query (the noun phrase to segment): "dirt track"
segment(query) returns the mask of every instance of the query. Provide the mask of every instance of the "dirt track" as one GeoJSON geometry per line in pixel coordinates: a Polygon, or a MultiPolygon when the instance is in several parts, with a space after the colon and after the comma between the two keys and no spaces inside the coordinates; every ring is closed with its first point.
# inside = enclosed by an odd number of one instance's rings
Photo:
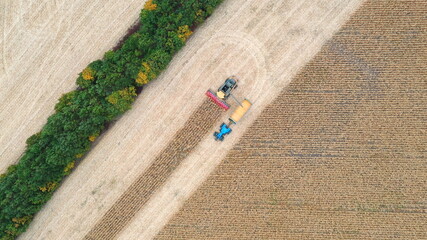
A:
{"type": "MultiPolygon", "coordinates": [[[[140,211],[125,233],[136,236],[154,236],[223,158],[228,151],[264,108],[311,58],[319,51],[321,47],[348,18],[350,14],[359,6],[362,0],[275,1],[238,0],[225,2],[208,22],[192,36],[188,44],[175,58],[168,70],[147,87],[135,103],[133,109],[107,132],[97,146],[86,158],[55,194],[52,199],[36,218],[26,234],[22,234],[22,239],[79,239],[85,236],[114,203],[143,172],[151,166],[152,162],[174,137],[177,130],[181,129],[190,116],[205,99],[204,93],[206,89],[216,87],[229,75],[237,75],[241,80],[236,95],[240,98],[246,97],[254,103],[252,110],[234,130],[224,143],[215,143],[211,136],[207,136],[189,157],[174,172],[172,176],[153,198],[140,211]],[[158,213],[147,221],[141,222],[150,211],[158,213]]],[[[41,127],[53,107],[54,102],[49,102],[40,109],[47,110],[46,114],[34,120],[41,127]]],[[[34,124],[20,118],[21,125],[33,128],[34,124]]],[[[69,65],[75,66],[76,59],[80,60],[79,56],[72,55],[69,65]]],[[[91,56],[91,60],[99,57],[108,47],[91,56]]],[[[129,11],[128,8],[114,7],[115,11],[129,11]]],[[[96,13],[103,16],[110,14],[99,9],[96,13]]],[[[1,131],[11,131],[13,121],[9,121],[11,125],[1,131]]],[[[86,63],[76,66],[75,75],[86,63]]],[[[48,97],[46,101],[58,98],[60,90],[56,96],[48,97]]],[[[21,150],[11,151],[17,157],[21,150]]],[[[57,56],[65,56],[65,52],[59,51],[57,56]]],[[[54,61],[63,67],[64,61],[54,61]]],[[[28,112],[34,112],[38,109],[28,108],[28,112]]],[[[85,48],[78,53],[88,54],[85,48]]],[[[129,20],[126,26],[130,26],[133,20],[129,20]]],[[[20,104],[9,105],[11,109],[20,104]]],[[[4,157],[8,160],[14,156],[4,157]]],[[[94,38],[87,38],[89,42],[94,38]]]]}
{"type": "Polygon", "coordinates": [[[217,121],[224,111],[218,107],[207,98],[203,103],[192,115],[188,120],[183,128],[179,130],[168,145],[156,158],[151,166],[145,171],[138,178],[121,196],[116,202],[86,236],[85,239],[114,239],[133,218],[136,214],[146,203],[157,189],[161,187],[183,160],[189,155],[217,121]]]}

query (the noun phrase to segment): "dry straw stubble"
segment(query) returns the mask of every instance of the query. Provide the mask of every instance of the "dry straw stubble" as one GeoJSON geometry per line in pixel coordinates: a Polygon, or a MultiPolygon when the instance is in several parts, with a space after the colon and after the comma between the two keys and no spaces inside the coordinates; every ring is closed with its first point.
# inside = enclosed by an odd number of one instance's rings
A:
{"type": "Polygon", "coordinates": [[[425,184],[427,177],[427,107],[427,2],[419,0],[411,1],[383,1],[372,0],[365,3],[311,62],[300,73],[280,96],[269,106],[201,188],[190,198],[181,210],[158,235],[157,239],[348,239],[426,239],[427,219],[427,195],[425,184]]]}

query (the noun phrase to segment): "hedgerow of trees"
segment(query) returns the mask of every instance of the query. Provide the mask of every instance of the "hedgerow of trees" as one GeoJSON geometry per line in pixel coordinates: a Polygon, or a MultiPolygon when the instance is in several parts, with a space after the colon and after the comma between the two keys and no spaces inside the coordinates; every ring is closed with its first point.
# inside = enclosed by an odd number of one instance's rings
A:
{"type": "Polygon", "coordinates": [[[141,28],[125,41],[120,49],[106,52],[102,60],[98,60],[91,63],[80,73],[76,81],[77,89],[63,95],[55,106],[55,113],[48,118],[47,122],[40,132],[27,139],[25,152],[16,165],[10,166],[5,173],[0,176],[0,239],[14,239],[21,233],[25,231],[34,216],[51,197],[54,191],[60,184],[63,178],[71,172],[76,162],[84,156],[90,148],[92,143],[101,133],[107,124],[131,108],[136,96],[136,89],[146,84],[158,76],[166,67],[176,52],[182,48],[196,26],[202,23],[223,0],[148,0],[140,14],[141,28]]]}

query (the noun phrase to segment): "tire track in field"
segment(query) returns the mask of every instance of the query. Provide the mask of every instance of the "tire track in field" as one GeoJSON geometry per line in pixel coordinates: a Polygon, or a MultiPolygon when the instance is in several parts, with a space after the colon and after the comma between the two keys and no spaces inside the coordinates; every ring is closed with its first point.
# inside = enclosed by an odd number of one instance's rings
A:
{"type": "Polygon", "coordinates": [[[139,176],[135,182],[129,187],[84,238],[88,240],[97,239],[114,239],[121,230],[125,227],[159,187],[164,184],[174,170],[193,150],[221,116],[223,111],[207,99],[198,108],[187,121],[184,127],[177,132],[172,140],[156,158],[151,166],[139,176]]]}

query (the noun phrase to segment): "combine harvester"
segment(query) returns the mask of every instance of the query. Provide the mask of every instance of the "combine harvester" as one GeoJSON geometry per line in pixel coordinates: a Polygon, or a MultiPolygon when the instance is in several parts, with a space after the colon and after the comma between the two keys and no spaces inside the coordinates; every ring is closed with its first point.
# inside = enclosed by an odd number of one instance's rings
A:
{"type": "Polygon", "coordinates": [[[237,80],[233,77],[229,77],[231,78],[226,79],[225,83],[220,87],[216,93],[210,90],[207,91],[206,94],[212,101],[225,110],[228,110],[230,107],[230,105],[226,103],[226,99],[230,96],[240,105],[237,108],[230,117],[228,124],[222,123],[220,126],[220,131],[214,133],[215,140],[224,141],[224,136],[232,132],[232,129],[229,127],[233,124],[236,124],[246,113],[249,109],[251,107],[252,103],[245,98],[241,103],[231,94],[231,90],[237,88],[237,80]]]}
{"type": "Polygon", "coordinates": [[[226,101],[231,94],[231,91],[236,88],[237,88],[237,82],[238,80],[233,76],[231,77],[226,79],[226,80],[223,85],[219,87],[217,92],[215,93],[209,89],[206,93],[206,94],[215,104],[227,111],[230,107],[230,105],[226,103],[226,101]]]}

